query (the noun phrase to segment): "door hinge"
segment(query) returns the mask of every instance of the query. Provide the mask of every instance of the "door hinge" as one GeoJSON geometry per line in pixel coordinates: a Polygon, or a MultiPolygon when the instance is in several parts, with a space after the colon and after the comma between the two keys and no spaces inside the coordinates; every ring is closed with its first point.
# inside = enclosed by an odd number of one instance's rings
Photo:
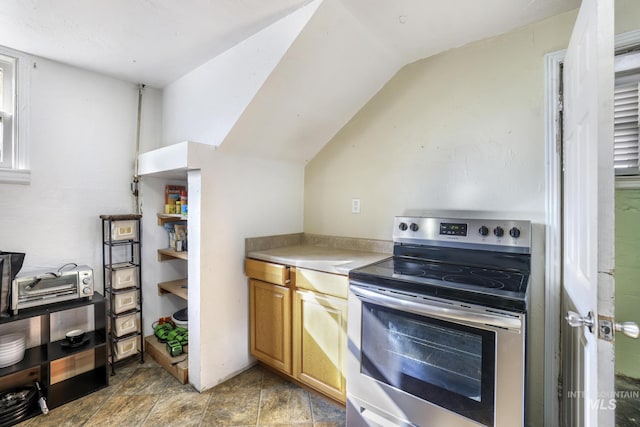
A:
{"type": "MultiPolygon", "coordinates": [[[[564,156],[562,155],[563,141],[563,126],[564,118],[563,111],[564,107],[563,100],[563,95],[561,91],[558,95],[557,104],[557,110],[556,123],[557,127],[556,136],[556,153],[561,156],[561,161],[564,162],[564,156]]],[[[562,166],[562,170],[564,170],[563,165],[562,166]]]]}
{"type": "Polygon", "coordinates": [[[557,385],[558,399],[561,401],[564,395],[563,392],[564,391],[562,379],[558,378],[557,385]]]}

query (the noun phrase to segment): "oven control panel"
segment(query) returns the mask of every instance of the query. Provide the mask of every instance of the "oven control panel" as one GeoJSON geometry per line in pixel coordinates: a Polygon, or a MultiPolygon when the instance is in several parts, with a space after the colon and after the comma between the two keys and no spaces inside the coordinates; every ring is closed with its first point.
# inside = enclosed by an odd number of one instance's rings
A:
{"type": "Polygon", "coordinates": [[[465,248],[479,248],[487,250],[495,250],[509,252],[530,253],[531,243],[531,221],[513,220],[479,219],[443,218],[431,217],[407,217],[395,217],[393,238],[394,243],[410,243],[424,245],[447,246],[465,248]]]}

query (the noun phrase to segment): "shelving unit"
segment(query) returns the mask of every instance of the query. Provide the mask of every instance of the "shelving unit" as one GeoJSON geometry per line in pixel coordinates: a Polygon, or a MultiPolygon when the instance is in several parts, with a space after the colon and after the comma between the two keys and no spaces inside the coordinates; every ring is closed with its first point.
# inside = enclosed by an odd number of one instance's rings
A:
{"type": "Polygon", "coordinates": [[[158,213],[157,215],[157,219],[158,225],[159,225],[163,226],[165,223],[181,221],[182,220],[187,220],[187,218],[179,214],[164,214],[158,213]]]}
{"type": "MultiPolygon", "coordinates": [[[[167,354],[164,344],[159,344],[154,336],[147,336],[145,340],[149,353],[156,361],[183,384],[188,381],[188,354],[183,354],[176,357],[172,357],[167,354]]],[[[188,278],[181,278],[181,279],[166,281],[157,283],[158,295],[172,294],[177,296],[185,301],[188,301],[188,278]]],[[[167,261],[176,259],[188,261],[188,251],[179,251],[169,248],[163,248],[157,250],[159,262],[167,261]]],[[[157,224],[163,227],[168,224],[186,220],[186,218],[176,214],[165,214],[157,213],[157,224]]]]}
{"type": "Polygon", "coordinates": [[[158,249],[158,261],[164,261],[172,259],[177,259],[188,260],[188,251],[176,251],[172,249],[168,248],[158,249]]]}
{"type": "MultiPolygon", "coordinates": [[[[181,279],[157,283],[159,295],[170,293],[178,296],[187,301],[187,288],[186,288],[188,280],[186,278],[181,279]]],[[[188,251],[177,251],[171,248],[163,248],[157,250],[158,256],[158,260],[159,262],[175,259],[188,260],[188,251]]],[[[180,221],[184,221],[187,219],[180,215],[174,214],[164,214],[158,213],[157,216],[158,220],[157,221],[158,225],[163,226],[166,224],[180,221]]]]}
{"type": "Polygon", "coordinates": [[[158,288],[158,294],[161,295],[169,293],[173,294],[178,296],[186,301],[188,300],[188,294],[187,289],[188,281],[189,280],[185,279],[172,280],[174,281],[161,282],[157,284],[158,288]]]}
{"type": "MultiPolygon", "coordinates": [[[[40,345],[26,350],[23,360],[13,365],[0,369],[0,392],[22,385],[30,385],[36,380],[40,382],[48,407],[52,409],[85,396],[108,386],[107,358],[106,300],[100,293],[94,293],[92,299],[85,298],[22,310],[16,315],[0,319],[0,325],[27,319],[40,318],[40,345]],[[94,330],[87,333],[88,340],[85,344],[72,348],[62,346],[64,340],[50,341],[52,335],[50,318],[53,314],[88,306],[93,306],[94,330]],[[60,368],[66,366],[67,362],[75,359],[89,361],[80,368],[78,373],[60,368]],[[56,380],[56,375],[65,379],[56,380]]],[[[37,407],[28,413],[25,419],[31,418],[41,413],[37,407]]]]}
{"type": "Polygon", "coordinates": [[[115,368],[118,363],[134,357],[140,356],[140,363],[144,363],[144,347],[141,328],[143,318],[141,286],[142,282],[141,255],[141,215],[133,214],[129,215],[101,215],[103,242],[103,273],[105,292],[108,305],[108,323],[109,361],[111,368],[111,375],[115,375],[115,368]]]}

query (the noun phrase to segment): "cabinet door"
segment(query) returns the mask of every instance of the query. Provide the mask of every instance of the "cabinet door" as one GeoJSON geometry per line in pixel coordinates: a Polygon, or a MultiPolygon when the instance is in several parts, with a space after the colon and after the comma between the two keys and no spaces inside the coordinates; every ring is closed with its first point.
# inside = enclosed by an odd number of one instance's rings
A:
{"type": "Polygon", "coordinates": [[[341,402],[346,402],[345,362],[347,347],[347,304],[346,300],[313,292],[297,290],[294,296],[293,316],[294,376],[300,381],[341,402]]]}
{"type": "Polygon", "coordinates": [[[289,288],[251,279],[250,284],[250,294],[251,354],[258,359],[269,365],[291,375],[291,292],[289,288]]]}

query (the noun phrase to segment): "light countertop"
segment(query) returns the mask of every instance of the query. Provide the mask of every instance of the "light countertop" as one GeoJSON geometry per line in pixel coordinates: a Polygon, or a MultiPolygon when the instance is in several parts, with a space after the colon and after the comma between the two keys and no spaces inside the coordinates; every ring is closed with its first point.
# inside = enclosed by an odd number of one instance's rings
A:
{"type": "Polygon", "coordinates": [[[338,248],[334,248],[310,245],[295,245],[270,249],[253,251],[249,252],[247,256],[254,259],[286,265],[326,272],[335,274],[348,275],[349,271],[387,258],[392,254],[360,251],[338,248]]]}

